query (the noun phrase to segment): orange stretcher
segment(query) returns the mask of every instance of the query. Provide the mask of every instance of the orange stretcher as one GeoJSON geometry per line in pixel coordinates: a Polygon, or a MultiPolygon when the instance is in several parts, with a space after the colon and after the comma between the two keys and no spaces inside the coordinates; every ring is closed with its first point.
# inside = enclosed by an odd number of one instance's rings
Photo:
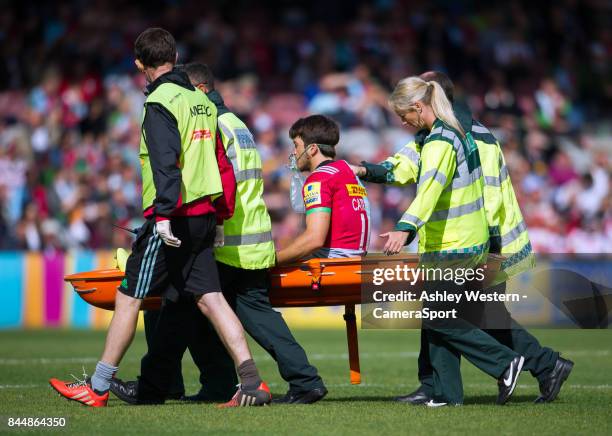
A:
{"type": "MultiPolygon", "coordinates": [[[[271,288],[269,294],[271,304],[275,307],[304,307],[345,305],[344,319],[346,324],[351,384],[361,383],[355,305],[361,303],[361,285],[366,280],[371,280],[372,270],[382,262],[399,261],[415,268],[418,263],[418,255],[404,254],[390,257],[377,254],[359,258],[327,259],[317,258],[290,265],[271,268],[271,288]]],[[[80,297],[93,306],[113,311],[117,289],[125,274],[117,268],[79,273],[65,276],[65,280],[69,282],[80,297]]],[[[142,305],[142,310],[154,310],[160,307],[162,300],[158,297],[146,297],[142,305]]],[[[499,262],[490,258],[489,263],[498,266],[499,262]]],[[[490,271],[495,268],[488,267],[490,271]]]]}

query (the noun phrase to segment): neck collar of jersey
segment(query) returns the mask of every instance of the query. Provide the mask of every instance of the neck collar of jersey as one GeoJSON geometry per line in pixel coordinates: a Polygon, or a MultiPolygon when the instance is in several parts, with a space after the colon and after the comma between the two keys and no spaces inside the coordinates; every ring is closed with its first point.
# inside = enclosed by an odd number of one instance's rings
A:
{"type": "Polygon", "coordinates": [[[175,68],[168,72],[163,74],[147,86],[145,91],[145,95],[149,95],[159,86],[164,83],[173,83],[194,92],[195,89],[189,80],[187,74],[175,68]]]}
{"type": "Polygon", "coordinates": [[[332,159],[328,159],[324,161],[319,164],[316,168],[317,169],[321,167],[322,166],[326,165],[330,163],[332,163],[335,161],[332,159]]]}

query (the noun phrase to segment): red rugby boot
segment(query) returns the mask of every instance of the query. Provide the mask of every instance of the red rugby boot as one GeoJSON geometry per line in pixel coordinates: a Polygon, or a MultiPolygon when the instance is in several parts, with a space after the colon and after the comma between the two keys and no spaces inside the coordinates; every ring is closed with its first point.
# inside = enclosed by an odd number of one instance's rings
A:
{"type": "Polygon", "coordinates": [[[102,394],[98,394],[91,386],[91,379],[87,378],[84,380],[78,380],[74,382],[66,382],[53,378],[49,380],[49,382],[52,388],[56,390],[61,396],[69,400],[76,401],[84,405],[91,407],[106,407],[109,396],[109,392],[102,394]]]}
{"type": "Polygon", "coordinates": [[[254,390],[246,390],[239,384],[238,389],[232,399],[225,403],[218,406],[220,408],[240,407],[259,406],[268,405],[271,401],[272,397],[268,386],[262,381],[258,388],[254,390]]]}

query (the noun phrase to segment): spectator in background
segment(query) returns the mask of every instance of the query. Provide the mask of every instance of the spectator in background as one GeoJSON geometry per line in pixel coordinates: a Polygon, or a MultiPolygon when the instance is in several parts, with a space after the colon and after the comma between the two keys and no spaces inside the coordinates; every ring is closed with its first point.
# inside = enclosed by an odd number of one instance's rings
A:
{"type": "MultiPolygon", "coordinates": [[[[388,156],[410,140],[386,108],[387,90],[401,78],[431,68],[446,70],[457,84],[458,95],[500,140],[536,250],[582,250],[581,244],[563,242],[571,232],[585,231],[595,239],[612,234],[612,212],[609,198],[612,145],[609,123],[612,98],[611,43],[604,6],[593,2],[560,2],[553,8],[538,2],[475,3],[456,8],[432,8],[429,2],[417,2],[407,9],[401,0],[378,2],[332,2],[319,9],[317,1],[297,7],[266,0],[234,14],[229,4],[207,14],[190,13],[202,7],[196,0],[161,5],[157,12],[140,3],[124,4],[120,9],[105,1],[91,4],[70,0],[59,6],[25,0],[2,12],[3,31],[0,36],[0,186],[2,211],[0,242],[2,248],[26,247],[42,251],[49,244],[57,248],[106,248],[131,243],[130,234],[112,229],[112,223],[134,227],[139,225],[138,149],[144,81],[132,71],[130,40],[152,20],[177,31],[180,57],[206,61],[220,75],[218,87],[230,108],[252,126],[263,161],[265,197],[281,247],[298,233],[301,220],[287,207],[288,189],[285,164],[290,150],[286,133],[292,121],[316,110],[334,116],[342,127],[339,157],[354,160],[376,160],[375,152],[388,156]],[[27,244],[22,229],[36,227],[41,243],[27,244]],[[45,231],[57,228],[59,236],[52,238],[45,231]]],[[[410,200],[390,186],[371,192],[373,231],[387,231],[410,200]]],[[[372,251],[382,249],[377,238],[372,238],[372,251]]]]}

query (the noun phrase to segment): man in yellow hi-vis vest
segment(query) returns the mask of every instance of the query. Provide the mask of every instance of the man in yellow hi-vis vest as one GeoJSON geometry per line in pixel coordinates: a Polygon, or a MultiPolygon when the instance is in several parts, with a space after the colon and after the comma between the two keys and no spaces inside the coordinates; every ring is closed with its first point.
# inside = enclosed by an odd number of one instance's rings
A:
{"type": "Polygon", "coordinates": [[[222,96],[215,90],[213,74],[207,64],[193,63],[184,67],[193,85],[203,91],[216,106],[218,113],[218,125],[226,152],[232,163],[237,183],[236,204],[234,215],[218,227],[215,253],[224,295],[237,314],[246,331],[276,360],[280,374],[289,385],[289,389],[285,396],[274,400],[275,403],[310,404],[322,399],[328,393],[315,367],[310,364],[305,352],[292,335],[281,314],[272,308],[268,297],[269,281],[268,268],[275,264],[275,250],[271,232],[271,220],[263,199],[264,183],[262,175],[262,162],[253,137],[247,126],[225,106],[222,96]]]}
{"type": "MultiPolygon", "coordinates": [[[[246,125],[226,107],[221,95],[214,89],[214,78],[209,66],[199,63],[191,63],[182,67],[195,87],[202,91],[215,106],[218,114],[218,125],[223,145],[231,162],[237,183],[235,211],[231,219],[218,223],[214,250],[222,288],[225,296],[246,330],[277,362],[280,374],[289,384],[289,390],[285,396],[273,401],[278,402],[307,404],[316,402],[324,397],[327,391],[315,367],[309,363],[305,352],[292,335],[281,314],[272,308],[268,297],[269,281],[268,268],[275,264],[275,251],[271,233],[271,220],[263,199],[264,187],[261,158],[252,135],[246,125]]],[[[182,398],[188,401],[206,401],[217,400],[224,395],[235,380],[235,375],[228,363],[227,355],[215,345],[214,335],[203,325],[190,341],[183,341],[180,347],[176,347],[157,359],[174,361],[174,392],[183,391],[180,361],[187,347],[200,370],[201,389],[198,394],[182,398]],[[209,344],[208,350],[200,345],[205,342],[209,344]]],[[[136,382],[115,382],[110,386],[120,397],[129,402],[137,402],[132,388],[136,382]]],[[[144,363],[149,356],[145,356],[141,370],[141,378],[155,377],[144,363]]],[[[197,325],[205,324],[201,318],[191,313],[184,314],[197,325]]],[[[153,334],[170,334],[171,326],[160,332],[160,325],[153,334]]],[[[163,324],[166,318],[162,309],[160,319],[163,324]]]]}
{"type": "MultiPolygon", "coordinates": [[[[499,143],[488,129],[473,119],[467,108],[454,103],[454,111],[464,130],[472,136],[478,148],[483,173],[485,208],[490,236],[490,252],[503,254],[506,258],[502,264],[502,269],[509,277],[533,265],[533,256],[527,232],[499,143]]],[[[536,402],[552,402],[558,394],[561,385],[571,370],[572,363],[549,348],[541,346],[535,337],[513,320],[503,304],[487,306],[484,311],[483,327],[487,333],[525,357],[524,370],[529,370],[539,381],[541,393],[536,402]]],[[[420,153],[427,131],[419,131],[413,141],[379,164],[366,163],[361,172],[368,170],[363,179],[370,182],[392,184],[400,187],[417,182],[420,164],[420,153]]],[[[431,397],[432,385],[432,372],[425,335],[422,334],[419,361],[419,379],[421,386],[414,392],[397,398],[398,401],[417,404],[427,401],[431,397]]],[[[444,73],[432,71],[420,76],[425,80],[434,80],[440,84],[448,99],[453,103],[453,83],[444,73]]],[[[505,292],[505,282],[496,286],[491,292],[505,292]]]]}
{"type": "MultiPolygon", "coordinates": [[[[192,86],[185,74],[174,69],[177,58],[176,42],[170,33],[160,28],[149,28],[139,35],[135,42],[135,64],[148,80],[140,147],[143,183],[142,207],[146,222],[139,231],[126,267],[126,277],[117,291],[114,315],[110,325],[103,354],[91,379],[75,384],[52,379],[51,386],[64,397],[92,407],[106,407],[111,382],[122,358],[133,338],[142,299],[157,292],[172,302],[180,295],[187,296],[212,322],[234,360],[241,382],[235,396],[224,406],[263,405],[272,401],[269,389],[261,379],[251,355],[240,322],[223,297],[212,253],[216,220],[230,218],[235,204],[225,194],[224,187],[231,185],[233,198],[236,180],[230,171],[227,185],[222,182],[223,177],[217,139],[217,110],[204,95],[192,86]]],[[[165,390],[167,377],[157,387],[151,383],[139,383],[139,389],[165,390]]],[[[225,157],[225,168],[231,168],[225,157]]]]}

